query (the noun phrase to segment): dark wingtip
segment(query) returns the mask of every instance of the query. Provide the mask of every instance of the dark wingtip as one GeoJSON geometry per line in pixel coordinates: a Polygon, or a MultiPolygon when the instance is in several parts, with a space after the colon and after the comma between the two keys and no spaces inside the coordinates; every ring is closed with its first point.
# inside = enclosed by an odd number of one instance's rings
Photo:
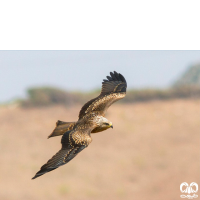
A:
{"type": "MultiPolygon", "coordinates": [[[[127,83],[126,80],[123,75],[115,71],[114,72],[110,72],[111,77],[110,78],[112,77],[113,80],[113,77],[118,80],[123,82],[127,83]]],[[[108,80],[109,80],[109,79],[108,78],[108,80]]]]}
{"type": "Polygon", "coordinates": [[[123,83],[124,82],[127,84],[126,80],[123,75],[119,73],[119,76],[123,83]]]}
{"type": "Polygon", "coordinates": [[[113,81],[112,77],[108,76],[106,76],[109,81],[113,81]]]}
{"type": "Polygon", "coordinates": [[[40,170],[41,171],[38,171],[32,179],[34,179],[43,175],[48,172],[55,170],[57,167],[46,168],[46,164],[42,166],[40,170]]]}
{"type": "Polygon", "coordinates": [[[46,138],[48,139],[52,137],[53,136],[53,132],[46,138]]]}
{"type": "Polygon", "coordinates": [[[39,176],[37,176],[36,175],[31,179],[33,180],[39,176]]]}
{"type": "MultiPolygon", "coordinates": [[[[41,170],[35,174],[35,176],[32,178],[32,180],[40,176],[42,176],[44,173],[41,173],[41,170]]],[[[47,173],[45,172],[45,173],[47,173]]]]}
{"type": "Polygon", "coordinates": [[[123,75],[115,71],[114,72],[110,72],[110,76],[106,76],[107,79],[103,79],[103,80],[102,84],[103,83],[111,81],[121,81],[125,83],[127,87],[127,83],[126,80],[123,75]]]}
{"type": "Polygon", "coordinates": [[[45,173],[41,173],[41,169],[40,171],[38,171],[32,179],[32,180],[44,174],[45,173]]]}
{"type": "Polygon", "coordinates": [[[115,81],[119,81],[118,77],[116,76],[117,75],[112,72],[110,72],[110,74],[113,80],[115,81]]]}

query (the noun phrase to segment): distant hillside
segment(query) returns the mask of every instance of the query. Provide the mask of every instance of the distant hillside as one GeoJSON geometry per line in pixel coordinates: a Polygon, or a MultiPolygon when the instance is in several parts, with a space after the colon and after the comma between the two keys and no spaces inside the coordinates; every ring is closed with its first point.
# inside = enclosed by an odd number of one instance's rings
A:
{"type": "Polygon", "coordinates": [[[18,104],[22,107],[40,107],[56,105],[64,105],[69,106],[80,103],[81,104],[82,104],[86,102],[90,99],[95,98],[93,97],[97,96],[97,91],[91,92],[91,93],[71,92],[63,90],[58,88],[52,87],[36,87],[32,88],[29,88],[27,91],[28,96],[26,99],[22,99],[18,100],[18,104]]]}
{"type": "Polygon", "coordinates": [[[186,71],[183,74],[174,84],[173,87],[178,87],[189,86],[193,86],[200,87],[200,64],[198,64],[193,66],[192,66],[186,71]]]}
{"type": "MultiPolygon", "coordinates": [[[[171,88],[161,89],[154,89],[156,88],[148,89],[134,89],[128,88],[126,98],[125,98],[119,102],[121,103],[144,102],[155,100],[163,100],[178,99],[183,98],[181,99],[192,98],[200,98],[200,64],[190,67],[172,86],[171,88]]],[[[98,96],[100,92],[100,89],[94,91],[88,92],[72,92],[53,87],[36,87],[27,89],[27,98],[16,101],[20,106],[25,108],[30,107],[39,107],[57,105],[62,105],[69,106],[77,104],[84,104],[89,100],[93,98],[98,96]]]]}

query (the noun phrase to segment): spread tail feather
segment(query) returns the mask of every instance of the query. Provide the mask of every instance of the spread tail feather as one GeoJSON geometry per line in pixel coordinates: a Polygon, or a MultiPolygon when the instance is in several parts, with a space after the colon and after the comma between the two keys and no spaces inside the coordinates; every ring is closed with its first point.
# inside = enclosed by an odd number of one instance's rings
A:
{"type": "Polygon", "coordinates": [[[77,122],[65,122],[58,120],[56,124],[56,126],[52,133],[48,136],[48,138],[56,136],[62,135],[66,132],[73,129],[73,128],[76,123],[77,122]]]}

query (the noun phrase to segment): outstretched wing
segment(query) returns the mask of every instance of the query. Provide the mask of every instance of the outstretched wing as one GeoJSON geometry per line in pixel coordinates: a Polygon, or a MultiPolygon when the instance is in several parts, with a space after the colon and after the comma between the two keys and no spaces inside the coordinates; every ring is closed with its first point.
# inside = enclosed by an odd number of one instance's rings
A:
{"type": "Polygon", "coordinates": [[[56,169],[57,168],[67,163],[71,160],[81,151],[88,146],[91,141],[91,137],[86,133],[85,134],[81,133],[78,131],[67,131],[63,136],[61,140],[62,147],[60,151],[59,151],[45,164],[41,167],[41,168],[32,179],[34,179],[46,173],[56,169]],[[79,140],[80,136],[82,136],[81,139],[82,140],[79,140]]]}
{"type": "Polygon", "coordinates": [[[102,88],[101,92],[99,96],[91,100],[84,105],[81,110],[79,114],[79,119],[83,118],[86,114],[92,111],[99,111],[101,115],[103,115],[104,116],[107,109],[110,105],[116,101],[125,97],[126,93],[127,84],[125,78],[121,74],[114,71],[114,73],[110,72],[110,76],[107,76],[107,81],[105,78],[102,83],[102,88]]]}

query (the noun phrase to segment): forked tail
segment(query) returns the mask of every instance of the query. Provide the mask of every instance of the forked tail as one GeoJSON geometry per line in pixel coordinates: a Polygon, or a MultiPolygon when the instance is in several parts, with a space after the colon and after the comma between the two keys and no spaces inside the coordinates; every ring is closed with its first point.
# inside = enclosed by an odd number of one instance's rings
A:
{"type": "Polygon", "coordinates": [[[65,122],[58,120],[56,124],[56,126],[52,133],[48,136],[48,138],[56,136],[62,135],[66,132],[73,129],[73,128],[76,123],[77,122],[65,122]]]}

